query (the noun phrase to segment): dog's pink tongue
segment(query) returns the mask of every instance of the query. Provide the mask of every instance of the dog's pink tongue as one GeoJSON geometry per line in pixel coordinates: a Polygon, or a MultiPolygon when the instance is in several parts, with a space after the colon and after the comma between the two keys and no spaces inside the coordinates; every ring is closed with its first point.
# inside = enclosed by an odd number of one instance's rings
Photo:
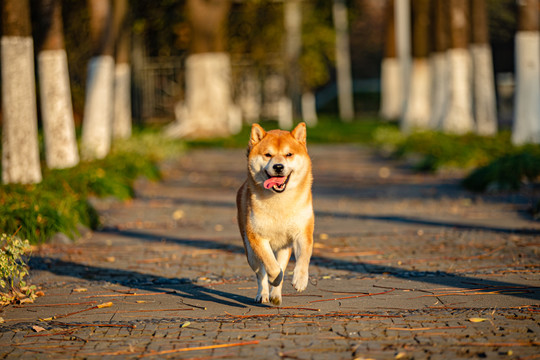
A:
{"type": "Polygon", "coordinates": [[[264,182],[264,185],[265,189],[269,189],[274,186],[277,185],[281,185],[285,182],[286,178],[287,177],[271,177],[264,182]]]}

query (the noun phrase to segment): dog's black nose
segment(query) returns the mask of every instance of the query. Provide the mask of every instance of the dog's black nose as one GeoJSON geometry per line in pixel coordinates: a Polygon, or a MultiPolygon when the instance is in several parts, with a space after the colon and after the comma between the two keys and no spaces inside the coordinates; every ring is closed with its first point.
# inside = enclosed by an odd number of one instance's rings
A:
{"type": "Polygon", "coordinates": [[[276,164],[272,166],[274,167],[273,168],[276,173],[280,173],[283,172],[284,168],[284,165],[282,164],[276,164]]]}

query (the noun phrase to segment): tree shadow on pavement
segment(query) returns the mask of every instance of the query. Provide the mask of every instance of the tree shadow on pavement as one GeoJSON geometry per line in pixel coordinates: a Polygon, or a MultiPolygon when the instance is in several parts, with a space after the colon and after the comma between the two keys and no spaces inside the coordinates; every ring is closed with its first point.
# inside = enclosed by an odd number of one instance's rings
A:
{"type": "Polygon", "coordinates": [[[414,217],[395,215],[371,215],[335,212],[323,211],[315,211],[315,217],[331,217],[343,219],[363,220],[372,220],[386,222],[390,222],[428,226],[441,227],[459,230],[484,231],[513,234],[526,235],[539,235],[540,231],[535,229],[509,228],[481,225],[459,223],[455,222],[447,222],[425,219],[414,217]]]}
{"type": "MultiPolygon", "coordinates": [[[[339,259],[323,256],[313,256],[311,261],[312,265],[327,269],[342,270],[369,275],[385,273],[399,279],[413,280],[431,284],[456,287],[467,289],[476,289],[483,287],[477,291],[488,293],[498,289],[510,289],[523,287],[523,285],[509,282],[489,280],[436,270],[430,271],[419,271],[390,266],[364,263],[339,259]]],[[[210,249],[222,249],[233,253],[244,254],[244,246],[208,239],[195,239],[170,237],[129,230],[118,231],[110,229],[106,231],[112,234],[146,241],[157,242],[164,240],[168,242],[195,248],[210,249]]],[[[540,300],[540,287],[527,287],[527,291],[513,293],[506,295],[517,297],[540,300]]],[[[234,294],[221,293],[216,290],[204,288],[194,284],[194,292],[230,297],[234,294]]],[[[255,305],[253,300],[245,298],[243,304],[255,305]]]]}

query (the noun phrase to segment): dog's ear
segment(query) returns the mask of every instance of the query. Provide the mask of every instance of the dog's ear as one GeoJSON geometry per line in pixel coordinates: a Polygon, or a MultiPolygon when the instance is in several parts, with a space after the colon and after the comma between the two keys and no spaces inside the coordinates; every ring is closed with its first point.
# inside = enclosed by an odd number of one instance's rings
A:
{"type": "Polygon", "coordinates": [[[306,125],[304,122],[300,122],[291,132],[291,135],[298,141],[302,144],[306,145],[306,125]]]}
{"type": "Polygon", "coordinates": [[[265,130],[259,125],[255,123],[252,126],[249,144],[249,148],[251,148],[261,141],[266,134],[265,130]]]}

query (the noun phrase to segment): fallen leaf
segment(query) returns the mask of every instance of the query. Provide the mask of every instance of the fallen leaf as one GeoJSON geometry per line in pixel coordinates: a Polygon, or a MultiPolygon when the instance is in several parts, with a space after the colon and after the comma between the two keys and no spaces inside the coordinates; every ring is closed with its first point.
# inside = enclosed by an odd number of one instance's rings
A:
{"type": "Polygon", "coordinates": [[[409,358],[408,357],[408,356],[406,352],[399,352],[395,357],[396,360],[403,359],[409,358]]]}
{"type": "Polygon", "coordinates": [[[35,325],[33,326],[32,327],[32,328],[34,331],[39,333],[39,332],[47,330],[45,328],[35,325]]]}
{"type": "Polygon", "coordinates": [[[71,291],[78,293],[85,292],[88,290],[85,288],[76,288],[71,291]]]}
{"type": "Polygon", "coordinates": [[[481,318],[470,318],[469,321],[472,322],[477,323],[481,322],[486,321],[489,319],[481,318]]]}
{"type": "Polygon", "coordinates": [[[115,260],[116,260],[114,256],[108,256],[110,257],[106,257],[105,260],[108,262],[115,262],[115,260]]]}
{"type": "Polygon", "coordinates": [[[109,302],[105,303],[97,305],[97,308],[103,308],[110,307],[114,304],[112,302],[109,302]]]}
{"type": "Polygon", "coordinates": [[[38,291],[34,294],[38,297],[45,296],[45,293],[42,291],[38,291]]]}
{"type": "Polygon", "coordinates": [[[178,220],[182,219],[184,215],[184,211],[179,209],[177,210],[173,213],[173,216],[172,216],[174,220],[178,220]]]}
{"type": "Polygon", "coordinates": [[[57,316],[54,316],[52,317],[45,318],[41,318],[38,320],[43,321],[51,321],[57,318],[55,317],[57,316]]]}
{"type": "Polygon", "coordinates": [[[146,303],[147,301],[142,300],[139,300],[135,302],[141,304],[143,303],[146,303]]]}
{"type": "Polygon", "coordinates": [[[184,322],[181,326],[181,328],[184,328],[190,325],[190,323],[191,322],[188,321],[184,322]]]}
{"type": "Polygon", "coordinates": [[[3,317],[0,317],[0,324],[4,323],[5,321],[3,317]]]}

